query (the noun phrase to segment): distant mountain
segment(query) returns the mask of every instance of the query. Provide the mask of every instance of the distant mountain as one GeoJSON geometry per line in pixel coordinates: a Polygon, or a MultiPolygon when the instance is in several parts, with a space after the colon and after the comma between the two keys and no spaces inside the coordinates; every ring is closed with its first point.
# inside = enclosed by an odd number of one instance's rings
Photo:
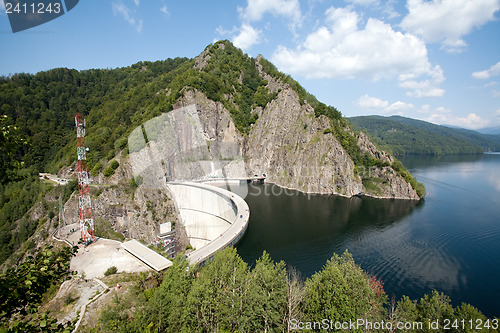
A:
{"type": "Polygon", "coordinates": [[[495,135],[483,134],[475,131],[457,128],[453,128],[432,124],[427,122],[399,116],[384,117],[382,116],[362,116],[358,117],[351,117],[349,120],[355,128],[364,131],[383,149],[389,150],[396,155],[416,154],[433,155],[464,154],[472,154],[481,153],[485,151],[500,151],[500,135],[495,135]]]}
{"type": "Polygon", "coordinates": [[[500,135],[500,126],[496,126],[498,127],[491,127],[479,129],[476,131],[482,134],[496,135],[500,135]]]}

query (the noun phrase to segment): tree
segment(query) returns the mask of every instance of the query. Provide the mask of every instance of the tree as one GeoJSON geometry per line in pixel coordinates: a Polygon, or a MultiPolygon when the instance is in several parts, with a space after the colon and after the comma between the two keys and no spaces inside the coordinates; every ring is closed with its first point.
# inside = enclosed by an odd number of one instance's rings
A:
{"type": "Polygon", "coordinates": [[[193,270],[189,268],[187,259],[183,256],[177,256],[172,265],[165,273],[162,284],[157,288],[146,306],[138,317],[138,322],[141,327],[149,327],[150,331],[163,332],[179,332],[180,328],[184,325],[184,310],[194,279],[194,274],[193,270]]]}
{"type": "Polygon", "coordinates": [[[299,273],[296,269],[292,267],[287,273],[287,280],[286,278],[287,286],[287,305],[286,313],[283,319],[283,323],[287,326],[287,331],[290,332],[290,324],[293,319],[301,321],[302,317],[302,313],[300,309],[300,306],[303,301],[304,297],[304,287],[302,279],[300,277],[299,273]]]}
{"type": "Polygon", "coordinates": [[[337,322],[347,322],[350,320],[364,319],[374,321],[379,321],[386,316],[383,306],[386,300],[386,294],[377,295],[376,291],[372,289],[369,282],[370,278],[360,267],[355,264],[351,254],[346,251],[341,257],[336,254],[328,261],[323,270],[315,274],[305,282],[305,296],[302,305],[302,310],[307,321],[314,322],[321,322],[324,318],[337,322]]]}
{"type": "Polygon", "coordinates": [[[419,322],[423,324],[421,329],[413,329],[407,331],[411,332],[475,332],[479,331],[484,332],[498,332],[487,318],[478,310],[474,307],[468,304],[463,304],[457,308],[453,308],[450,298],[444,294],[434,290],[431,295],[424,295],[419,301],[413,301],[405,296],[398,302],[395,310],[391,317],[392,322],[419,322]],[[438,323],[437,327],[429,327],[429,323],[438,323]],[[481,329],[477,330],[476,327],[477,323],[481,323],[481,329]]]}
{"type": "Polygon", "coordinates": [[[262,331],[266,332],[278,330],[283,331],[286,326],[283,322],[283,318],[287,308],[287,277],[285,268],[285,264],[283,261],[276,263],[272,261],[268,253],[264,251],[261,257],[257,260],[256,264],[249,277],[250,281],[248,285],[248,289],[245,309],[248,314],[243,317],[249,320],[244,327],[249,331],[262,331]]]}
{"type": "MultiPolygon", "coordinates": [[[[53,251],[51,245],[43,250],[39,251],[35,256],[28,256],[24,262],[0,275],[0,324],[8,325],[9,320],[15,316],[23,316],[36,313],[37,308],[41,301],[46,290],[53,284],[61,283],[69,277],[69,259],[78,251],[77,247],[70,248],[66,247],[57,252],[53,251]]],[[[32,324],[14,321],[13,325],[16,327],[27,327],[32,324]]],[[[47,321],[41,321],[39,324],[46,325],[47,321]]]]}
{"type": "Polygon", "coordinates": [[[206,331],[210,332],[219,331],[228,331],[233,332],[239,330],[242,325],[247,322],[247,318],[244,317],[246,313],[245,308],[245,300],[247,296],[248,280],[248,270],[247,265],[236,252],[235,248],[228,248],[218,252],[212,261],[200,270],[199,275],[194,282],[187,299],[185,317],[186,321],[185,324],[186,331],[206,331]]]}
{"type": "Polygon", "coordinates": [[[24,137],[18,127],[12,124],[12,120],[6,114],[0,115],[0,184],[5,184],[14,176],[10,173],[15,169],[22,167],[22,163],[20,160],[20,152],[23,147],[28,144],[27,140],[24,137]]]}

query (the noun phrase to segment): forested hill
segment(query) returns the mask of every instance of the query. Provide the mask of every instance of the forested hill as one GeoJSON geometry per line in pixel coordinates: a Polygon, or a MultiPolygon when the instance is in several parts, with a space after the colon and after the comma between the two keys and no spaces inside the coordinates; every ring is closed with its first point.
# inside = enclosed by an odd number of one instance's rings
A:
{"type": "Polygon", "coordinates": [[[485,151],[500,151],[500,135],[491,135],[483,134],[470,130],[454,128],[432,124],[427,122],[399,116],[384,117],[382,116],[361,116],[359,117],[352,117],[348,119],[357,129],[365,131],[382,149],[389,151],[396,155],[416,154],[429,155],[466,154],[474,154],[481,153],[485,151]]]}
{"type": "MultiPolygon", "coordinates": [[[[38,172],[56,173],[64,166],[71,165],[76,159],[75,113],[81,112],[87,119],[86,145],[91,148],[87,156],[89,168],[101,168],[126,146],[128,133],[143,121],[170,109],[176,97],[156,94],[193,64],[193,60],[177,58],[153,62],[141,62],[125,68],[78,71],[64,68],[59,68],[35,74],[17,74],[11,77],[0,77],[0,264],[27,240],[37,228],[52,218],[56,209],[46,202],[44,198],[53,189],[38,179],[38,172]],[[34,220],[26,213],[37,202],[41,203],[46,216],[34,220]]],[[[65,195],[66,200],[75,188],[73,185],[65,195]]]]}
{"type": "MultiPolygon", "coordinates": [[[[38,172],[59,173],[63,167],[71,166],[76,160],[75,113],[81,113],[86,119],[87,167],[94,176],[104,171],[121,151],[126,157],[128,137],[132,130],[149,120],[171,110],[188,95],[195,92],[229,114],[237,131],[238,140],[247,142],[247,159],[257,167],[280,166],[275,170],[262,170],[280,185],[313,192],[319,190],[321,182],[307,182],[306,175],[324,179],[324,187],[328,192],[350,196],[359,193],[416,199],[423,196],[424,191],[410,174],[393,158],[377,150],[365,136],[359,136],[349,128],[349,124],[336,108],[321,103],[289,76],[280,72],[263,57],[251,58],[228,41],[220,41],[208,46],[196,59],[178,58],[152,62],[144,61],[127,67],[112,69],[94,69],[81,71],[59,68],[35,74],[18,74],[0,79],[0,264],[25,242],[40,225],[52,220],[58,209],[43,201],[53,189],[38,179],[38,172]],[[37,202],[42,203],[42,211],[35,220],[27,212],[37,202]],[[369,168],[379,169],[379,173],[360,174],[369,168]],[[272,151],[263,148],[262,140],[265,136],[272,151]],[[297,133],[291,136],[279,136],[293,128],[297,133]],[[283,120],[288,120],[290,128],[283,131],[283,120]],[[391,179],[382,179],[375,175],[385,176],[391,174],[391,179]],[[270,128],[276,129],[273,135],[266,134],[270,128]],[[298,158],[305,158],[303,163],[295,163],[298,158]],[[285,145],[276,144],[277,139],[285,145]]],[[[64,195],[67,200],[74,188],[74,183],[72,188],[68,187],[64,195]]]]}

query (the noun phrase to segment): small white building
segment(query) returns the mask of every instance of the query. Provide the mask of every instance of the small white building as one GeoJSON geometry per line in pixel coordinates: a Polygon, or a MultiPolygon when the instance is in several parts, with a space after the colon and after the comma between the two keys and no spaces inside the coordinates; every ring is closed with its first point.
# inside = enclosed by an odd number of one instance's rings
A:
{"type": "Polygon", "coordinates": [[[158,235],[159,242],[165,249],[165,250],[169,257],[173,257],[175,252],[174,235],[175,231],[173,230],[172,229],[172,224],[171,222],[168,222],[160,224],[160,231],[158,235]]]}

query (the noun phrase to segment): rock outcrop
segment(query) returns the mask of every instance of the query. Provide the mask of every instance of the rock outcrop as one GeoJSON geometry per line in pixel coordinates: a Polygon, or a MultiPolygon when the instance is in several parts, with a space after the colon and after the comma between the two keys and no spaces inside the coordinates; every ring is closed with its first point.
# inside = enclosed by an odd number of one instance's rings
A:
{"type": "MultiPolygon", "coordinates": [[[[116,159],[121,163],[114,175],[108,178],[104,177],[101,172],[94,180],[90,190],[93,204],[93,212],[95,217],[94,224],[95,229],[103,235],[109,235],[114,232],[121,234],[126,237],[137,239],[150,243],[154,242],[157,238],[160,223],[171,222],[175,225],[178,220],[175,205],[167,189],[149,189],[142,186],[135,188],[129,187],[132,174],[129,157],[123,158],[117,155],[116,159]]],[[[78,222],[78,192],[74,192],[70,198],[64,206],[65,225],[73,224],[78,222]]]]}
{"type": "Polygon", "coordinates": [[[352,196],[363,191],[363,186],[360,178],[354,175],[355,166],[352,160],[332,134],[323,132],[329,127],[329,119],[323,116],[317,118],[312,107],[307,104],[301,105],[297,93],[287,86],[278,93],[277,98],[267,105],[249,135],[247,147],[245,154],[247,158],[247,167],[250,173],[259,175],[266,174],[266,180],[278,185],[307,192],[322,193],[333,193],[348,196],[352,196]]]}
{"type": "MultiPolygon", "coordinates": [[[[257,121],[251,128],[248,135],[244,136],[237,130],[229,112],[221,102],[212,101],[201,92],[193,88],[185,89],[182,97],[174,108],[195,104],[207,143],[213,147],[225,144],[238,149],[245,162],[246,176],[265,175],[266,181],[288,188],[310,193],[335,194],[349,197],[361,194],[381,198],[409,199],[414,200],[420,199],[416,192],[408,182],[390,167],[395,160],[392,156],[378,149],[365,134],[359,133],[356,137],[358,146],[362,154],[366,153],[385,164],[360,170],[330,130],[331,120],[325,116],[316,116],[313,107],[304,101],[301,102],[296,91],[289,85],[264,72],[258,56],[255,65],[262,78],[268,82],[266,88],[272,93],[276,93],[276,97],[264,107],[255,107],[252,112],[257,112],[259,116],[257,121]]],[[[209,54],[202,54],[197,59],[196,66],[206,62],[209,54]]],[[[352,135],[350,128],[344,128],[352,135]]]]}

